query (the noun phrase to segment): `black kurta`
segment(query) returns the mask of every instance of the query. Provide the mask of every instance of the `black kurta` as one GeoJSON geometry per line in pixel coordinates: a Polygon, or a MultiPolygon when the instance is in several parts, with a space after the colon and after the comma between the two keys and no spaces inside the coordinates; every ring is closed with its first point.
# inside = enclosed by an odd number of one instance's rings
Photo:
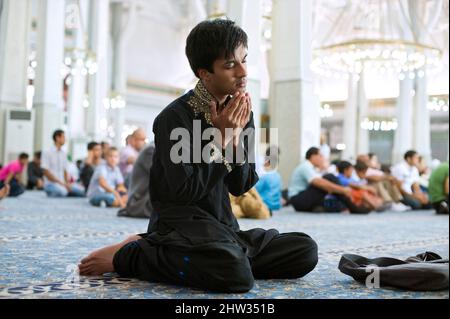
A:
{"type": "MultiPolygon", "coordinates": [[[[197,91],[190,91],[165,108],[154,122],[155,150],[150,176],[150,195],[154,209],[146,235],[141,233],[142,240],[124,246],[114,257],[114,267],[120,275],[140,278],[145,280],[166,282],[191,286],[212,290],[230,292],[248,291],[253,285],[254,276],[261,278],[298,278],[312,270],[317,262],[317,246],[311,238],[302,233],[280,234],[275,230],[255,229],[241,232],[238,223],[232,212],[228,193],[239,196],[251,189],[258,180],[254,163],[249,163],[248,154],[248,139],[244,140],[246,159],[245,164],[221,163],[192,163],[194,120],[201,120],[201,132],[212,126],[207,116],[192,107],[191,99],[197,91]],[[190,143],[186,144],[182,151],[189,151],[191,162],[174,164],[170,156],[172,148],[180,141],[170,139],[172,131],[178,128],[186,128],[190,134],[190,143]]],[[[252,117],[245,129],[254,127],[252,117]]],[[[211,141],[202,141],[202,148],[205,145],[211,141]]]]}

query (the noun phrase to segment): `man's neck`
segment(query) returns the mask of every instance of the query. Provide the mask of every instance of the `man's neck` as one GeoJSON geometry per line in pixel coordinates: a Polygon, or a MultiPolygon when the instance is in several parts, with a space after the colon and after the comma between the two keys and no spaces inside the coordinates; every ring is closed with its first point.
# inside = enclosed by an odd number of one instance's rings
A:
{"type": "Polygon", "coordinates": [[[202,81],[202,82],[204,86],[211,95],[215,100],[215,101],[219,103],[220,106],[222,106],[225,102],[227,99],[228,95],[225,95],[217,94],[208,83],[202,81]]]}
{"type": "Polygon", "coordinates": [[[61,150],[62,147],[63,146],[57,143],[55,143],[55,146],[57,150],[61,150]]]}

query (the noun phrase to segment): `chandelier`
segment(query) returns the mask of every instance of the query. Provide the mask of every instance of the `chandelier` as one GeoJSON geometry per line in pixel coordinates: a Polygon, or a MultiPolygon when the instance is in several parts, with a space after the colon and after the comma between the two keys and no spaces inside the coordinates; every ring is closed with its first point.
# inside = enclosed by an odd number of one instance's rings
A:
{"type": "Polygon", "coordinates": [[[416,75],[421,78],[425,76],[424,68],[431,69],[435,69],[439,68],[442,55],[440,50],[432,47],[416,43],[397,40],[356,39],[348,42],[322,47],[314,51],[315,58],[312,63],[312,68],[317,74],[329,77],[346,74],[359,74],[363,71],[370,73],[376,73],[381,75],[389,73],[394,74],[398,74],[401,80],[408,76],[413,79],[416,75]]]}
{"type": "Polygon", "coordinates": [[[83,76],[92,75],[96,74],[98,71],[98,67],[96,55],[94,51],[78,48],[67,48],[64,60],[64,64],[62,70],[62,74],[64,77],[70,74],[70,75],[75,76],[79,75],[83,76]]]}
{"type": "Polygon", "coordinates": [[[361,126],[362,130],[375,131],[393,131],[397,130],[398,126],[398,124],[397,119],[372,119],[366,118],[362,121],[361,126]]]}
{"type": "Polygon", "coordinates": [[[67,48],[65,50],[64,62],[61,69],[61,76],[65,79],[67,84],[71,83],[70,76],[82,76],[95,75],[98,71],[97,54],[89,48],[89,36],[84,24],[85,24],[80,4],[80,0],[76,0],[73,4],[68,5],[67,9],[73,14],[74,21],[70,23],[66,22],[66,33],[72,35],[74,30],[81,35],[76,35],[76,37],[81,36],[82,45],[79,44],[75,38],[75,46],[67,48]]]}
{"type": "MultiPolygon", "coordinates": [[[[407,78],[424,77],[427,71],[438,70],[441,66],[442,52],[438,47],[432,44],[406,40],[400,27],[395,27],[400,19],[408,19],[401,15],[406,11],[402,3],[385,0],[353,1],[343,7],[338,15],[326,37],[314,51],[311,67],[314,72],[320,76],[340,78],[349,78],[349,74],[354,74],[358,78],[361,73],[376,75],[392,74],[398,76],[400,80],[407,78]]],[[[414,35],[411,25],[411,21],[407,21],[406,25],[411,29],[407,31],[414,35]]]]}

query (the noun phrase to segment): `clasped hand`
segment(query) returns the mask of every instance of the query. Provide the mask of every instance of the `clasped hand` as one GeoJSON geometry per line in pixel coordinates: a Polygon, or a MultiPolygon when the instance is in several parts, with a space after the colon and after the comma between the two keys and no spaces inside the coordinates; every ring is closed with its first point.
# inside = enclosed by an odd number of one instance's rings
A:
{"type": "Polygon", "coordinates": [[[222,138],[222,148],[225,149],[230,142],[233,142],[233,146],[236,147],[239,141],[239,136],[249,121],[252,109],[252,104],[250,95],[247,93],[237,92],[228,103],[226,107],[221,107],[214,100],[210,104],[211,120],[214,126],[215,127],[220,130],[222,138]],[[227,134],[227,128],[229,132],[232,128],[232,134],[227,134]]]}

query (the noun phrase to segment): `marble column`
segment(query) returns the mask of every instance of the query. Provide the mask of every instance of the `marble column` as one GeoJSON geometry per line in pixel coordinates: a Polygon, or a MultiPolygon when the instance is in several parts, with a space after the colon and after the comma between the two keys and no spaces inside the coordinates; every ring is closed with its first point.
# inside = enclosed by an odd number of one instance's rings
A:
{"type": "Polygon", "coordinates": [[[4,148],[9,142],[17,142],[15,141],[7,141],[4,135],[4,127],[6,110],[10,108],[22,108],[26,110],[27,67],[28,63],[28,57],[30,18],[30,1],[26,0],[19,1],[15,0],[2,0],[0,11],[0,162],[6,162],[6,156],[4,148]]]}
{"type": "MultiPolygon", "coordinates": [[[[429,98],[427,90],[427,76],[426,67],[416,72],[414,83],[414,107],[413,137],[412,147],[416,150],[430,163],[432,159],[431,146],[430,113],[427,106],[429,98]]],[[[421,2],[408,0],[408,6],[412,30],[415,41],[421,43],[427,43],[427,38],[434,28],[440,16],[442,9],[442,0],[435,0],[432,4],[433,6],[426,22],[423,16],[426,11],[425,2],[421,2]]]]}
{"type": "Polygon", "coordinates": [[[98,141],[104,140],[107,136],[106,127],[102,127],[102,123],[106,124],[107,120],[107,111],[105,108],[105,102],[109,97],[110,82],[108,77],[109,65],[108,54],[110,31],[110,0],[97,0],[89,2],[90,8],[89,41],[89,49],[96,53],[98,69],[97,73],[89,77],[89,97],[90,105],[87,110],[86,125],[87,136],[92,139],[98,141]]]}
{"type": "MultiPolygon", "coordinates": [[[[131,4],[127,7],[122,3],[112,3],[112,17],[113,21],[112,26],[113,56],[113,61],[112,66],[113,70],[112,75],[112,89],[115,93],[121,95],[126,101],[127,91],[126,53],[129,37],[135,29],[136,13],[136,4],[131,4]]],[[[121,108],[110,111],[113,112],[113,120],[115,132],[114,143],[118,148],[124,145],[123,128],[125,121],[125,109],[121,108]]]]}
{"type": "Polygon", "coordinates": [[[313,94],[313,75],[310,67],[312,59],[312,27],[313,5],[312,0],[273,0],[273,30],[271,58],[271,90],[270,103],[271,127],[278,128],[279,142],[281,153],[279,170],[283,180],[284,186],[286,186],[295,167],[304,159],[306,151],[313,146],[318,146],[320,141],[320,126],[319,103],[318,97],[313,94]]]}
{"type": "MultiPolygon", "coordinates": [[[[86,76],[81,74],[81,72],[77,72],[71,75],[71,83],[69,87],[68,112],[68,135],[70,142],[86,137],[85,136],[85,120],[85,112],[84,103],[86,91],[86,76]]],[[[85,41],[88,9],[88,4],[86,0],[82,0],[79,2],[80,6],[70,7],[75,10],[74,14],[78,15],[78,23],[71,28],[75,39],[74,43],[76,49],[83,50],[87,49],[85,41]]]]}
{"type": "Polygon", "coordinates": [[[348,90],[348,96],[346,104],[344,119],[344,143],[346,147],[341,157],[346,160],[355,160],[358,155],[363,154],[367,154],[369,151],[369,131],[362,128],[361,124],[364,119],[368,117],[368,102],[365,91],[365,77],[363,73],[359,75],[354,75],[350,76],[348,90]]]}
{"type": "Polygon", "coordinates": [[[53,144],[52,137],[54,130],[62,128],[63,122],[64,103],[62,98],[63,88],[63,80],[61,76],[61,67],[63,62],[64,42],[64,33],[65,1],[61,0],[39,0],[38,30],[37,51],[37,63],[35,85],[36,88],[34,102],[34,106],[36,111],[35,132],[35,150],[44,150],[48,148],[53,144]]]}
{"type": "Polygon", "coordinates": [[[413,81],[407,76],[404,80],[400,81],[399,96],[397,100],[396,113],[398,123],[398,127],[395,133],[394,140],[394,146],[392,152],[392,163],[397,163],[403,160],[403,156],[405,152],[413,147],[412,139],[413,135],[413,99],[412,92],[414,87],[413,85],[413,81]]]}
{"type": "Polygon", "coordinates": [[[260,132],[259,128],[261,127],[261,102],[260,65],[262,51],[261,50],[261,30],[262,8],[261,0],[249,0],[245,1],[237,0],[228,0],[227,7],[227,16],[234,21],[247,33],[248,39],[248,55],[247,59],[248,75],[248,81],[247,90],[250,94],[252,98],[253,107],[254,122],[256,130],[255,139],[255,154],[260,154],[265,151],[260,149],[260,132]]]}

